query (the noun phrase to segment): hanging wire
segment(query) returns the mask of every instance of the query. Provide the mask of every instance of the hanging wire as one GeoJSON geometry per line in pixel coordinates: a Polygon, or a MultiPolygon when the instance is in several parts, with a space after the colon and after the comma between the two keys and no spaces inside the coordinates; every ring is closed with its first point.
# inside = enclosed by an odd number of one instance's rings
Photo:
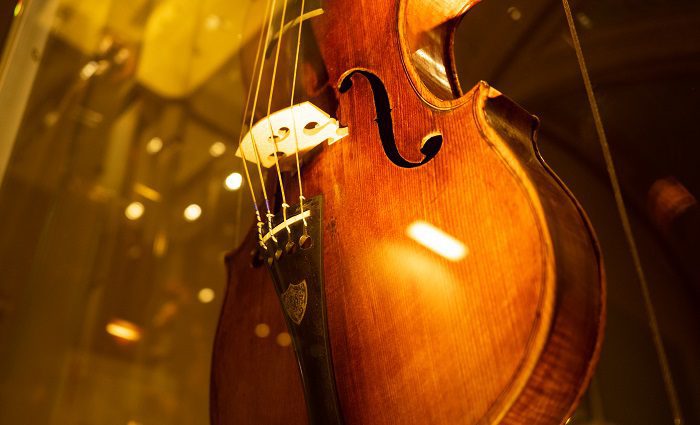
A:
{"type": "Polygon", "coordinates": [[[661,369],[666,393],[671,406],[674,425],[680,425],[684,422],[680,404],[671,373],[666,351],[664,346],[655,311],[647,282],[623,197],[598,106],[586,64],[568,0],[562,0],[567,22],[569,28],[591,110],[607,170],[613,191],[616,204],[628,245],[638,277],[655,349],[661,369]]]}

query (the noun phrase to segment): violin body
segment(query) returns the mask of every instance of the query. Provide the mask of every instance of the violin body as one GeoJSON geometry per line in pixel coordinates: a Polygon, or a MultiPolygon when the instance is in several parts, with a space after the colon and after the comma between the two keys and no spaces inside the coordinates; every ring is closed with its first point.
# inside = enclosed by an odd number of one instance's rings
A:
{"type": "MultiPolygon", "coordinates": [[[[329,349],[342,423],[359,425],[408,424],[554,424],[566,422],[586,388],[599,355],[605,316],[605,287],[601,256],[593,231],[579,203],[539,156],[534,139],[538,120],[484,82],[463,94],[453,66],[451,39],[458,20],[476,2],[420,0],[353,1],[329,0],[323,4],[324,14],[311,24],[339,104],[336,116],[349,130],[348,137],[320,149],[305,161],[301,173],[304,195],[323,197],[322,242],[323,284],[329,349]],[[462,243],[466,249],[459,259],[446,258],[411,239],[408,230],[415,222],[428,223],[462,243]]],[[[288,199],[296,199],[298,187],[286,186],[288,199]]],[[[273,407],[277,400],[271,396],[266,401],[273,407]]],[[[215,367],[213,374],[227,373],[215,367]]]]}
{"type": "Polygon", "coordinates": [[[255,231],[250,231],[240,248],[225,257],[229,281],[223,303],[213,351],[210,397],[211,424],[226,424],[249,425],[274,424],[304,425],[308,423],[301,381],[292,345],[280,345],[277,340],[279,334],[287,331],[282,311],[265,267],[254,267],[250,253],[251,249],[255,250],[255,231]]]}

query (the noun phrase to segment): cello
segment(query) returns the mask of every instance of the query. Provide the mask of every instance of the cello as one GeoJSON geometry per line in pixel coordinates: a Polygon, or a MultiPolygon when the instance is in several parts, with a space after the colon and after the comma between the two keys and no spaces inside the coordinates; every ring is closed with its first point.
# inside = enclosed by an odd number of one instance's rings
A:
{"type": "MultiPolygon", "coordinates": [[[[247,308],[231,294],[252,277],[260,285],[273,286],[294,347],[299,372],[286,369],[281,382],[293,381],[288,373],[299,373],[300,382],[279,389],[285,402],[303,393],[306,407],[280,408],[279,399],[267,399],[268,411],[278,411],[276,419],[247,419],[251,423],[371,424],[554,424],[567,422],[587,386],[599,355],[605,318],[605,289],[602,259],[592,227],[578,201],[541,158],[534,140],[538,120],[484,82],[464,93],[455,72],[452,44],[455,27],[476,1],[388,0],[382,2],[329,0],[322,3],[322,13],[310,21],[337,107],[329,116],[310,102],[294,103],[294,90],[289,108],[266,114],[254,125],[255,105],[238,151],[253,178],[269,168],[268,185],[277,189],[264,191],[262,200],[252,192],[258,224],[237,254],[230,271],[231,281],[222,312],[247,308]],[[249,264],[268,269],[270,283],[249,264]]],[[[235,375],[227,373],[234,361],[222,353],[235,352],[231,321],[220,321],[212,369],[212,416],[214,424],[239,423],[221,416],[220,406],[243,404],[235,375]]],[[[273,34],[271,25],[259,51],[260,65],[277,70],[276,48],[284,31],[273,34]]],[[[301,27],[306,12],[302,6],[294,25],[301,27]]]]}

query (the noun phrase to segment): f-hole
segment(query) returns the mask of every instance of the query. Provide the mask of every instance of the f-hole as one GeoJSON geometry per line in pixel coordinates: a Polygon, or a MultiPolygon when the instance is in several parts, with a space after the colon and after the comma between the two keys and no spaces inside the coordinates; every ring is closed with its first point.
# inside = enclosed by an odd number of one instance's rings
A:
{"type": "Polygon", "coordinates": [[[389,99],[385,86],[379,77],[369,71],[360,69],[349,71],[342,79],[339,86],[339,90],[341,94],[348,92],[352,86],[352,78],[355,74],[359,74],[365,77],[370,84],[373,94],[376,113],[376,120],[380,137],[384,151],[387,156],[395,165],[405,168],[414,168],[424,165],[436,156],[442,145],[443,138],[441,134],[436,132],[425,137],[420,150],[424,157],[420,162],[411,162],[402,157],[397,148],[393,128],[393,124],[389,99]]]}

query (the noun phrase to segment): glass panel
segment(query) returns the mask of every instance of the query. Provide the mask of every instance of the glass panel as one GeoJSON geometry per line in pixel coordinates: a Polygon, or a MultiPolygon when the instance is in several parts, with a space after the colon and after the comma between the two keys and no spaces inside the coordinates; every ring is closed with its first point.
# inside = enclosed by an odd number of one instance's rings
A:
{"type": "MultiPolygon", "coordinates": [[[[699,270],[697,260],[700,249],[700,212],[694,197],[700,194],[700,170],[697,166],[697,126],[693,123],[700,105],[697,76],[700,41],[700,8],[696,2],[682,0],[642,2],[617,0],[601,2],[572,2],[573,12],[640,252],[680,400],[687,424],[700,422],[700,386],[700,347],[699,270]]],[[[481,79],[487,81],[541,119],[538,143],[545,159],[583,204],[595,227],[604,254],[608,286],[608,310],[606,336],[597,373],[582,406],[570,423],[671,424],[673,419],[639,284],[620,222],[561,1],[556,0],[524,1],[489,0],[477,5],[465,18],[456,37],[456,59],[465,90],[481,79]]]]}
{"type": "MultiPolygon", "coordinates": [[[[38,2],[26,21],[41,20],[52,32],[36,60],[39,65],[0,191],[0,354],[0,380],[0,422],[43,424],[184,424],[207,423],[211,348],[225,283],[224,253],[236,246],[251,224],[250,194],[238,175],[225,184],[227,177],[241,172],[241,161],[233,155],[240,118],[242,85],[238,49],[251,38],[242,28],[248,5],[237,2],[99,1],[62,0],[55,4],[38,2]]],[[[20,108],[22,100],[6,107],[20,108]]]]}

